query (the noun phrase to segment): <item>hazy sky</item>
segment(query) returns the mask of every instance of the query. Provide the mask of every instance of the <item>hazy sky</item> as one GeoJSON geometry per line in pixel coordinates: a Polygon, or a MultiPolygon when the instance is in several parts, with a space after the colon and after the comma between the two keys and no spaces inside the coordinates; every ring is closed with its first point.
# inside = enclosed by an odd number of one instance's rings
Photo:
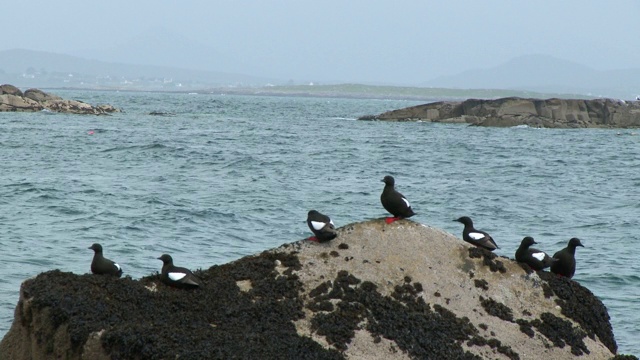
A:
{"type": "Polygon", "coordinates": [[[587,1],[581,0],[501,1],[347,0],[213,1],[117,0],[94,2],[70,0],[50,1],[34,0],[30,1],[12,1],[4,6],[0,16],[4,34],[0,49],[23,48],[84,56],[103,60],[202,68],[208,70],[233,71],[276,78],[404,84],[421,82],[438,76],[458,73],[468,69],[493,67],[517,56],[529,54],[546,54],[603,70],[640,67],[640,0],[587,1]]]}

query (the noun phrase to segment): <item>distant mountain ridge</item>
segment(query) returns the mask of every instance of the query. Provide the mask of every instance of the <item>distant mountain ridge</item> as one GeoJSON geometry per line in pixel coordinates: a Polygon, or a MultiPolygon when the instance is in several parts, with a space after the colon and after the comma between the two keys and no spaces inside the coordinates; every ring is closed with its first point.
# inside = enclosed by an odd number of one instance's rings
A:
{"type": "Polygon", "coordinates": [[[82,49],[68,53],[82,58],[97,59],[108,62],[149,65],[168,67],[175,67],[178,63],[180,68],[227,73],[247,74],[251,75],[264,73],[264,69],[258,69],[253,65],[232,54],[226,53],[161,27],[156,27],[134,37],[125,42],[111,46],[104,46],[97,48],[82,49]]]}
{"type": "Polygon", "coordinates": [[[640,68],[625,70],[596,70],[577,63],[545,55],[536,54],[517,57],[493,68],[468,70],[454,75],[438,77],[421,84],[427,86],[451,88],[504,89],[526,90],[542,92],[580,93],[586,95],[632,99],[640,93],[640,68]]]}
{"type": "MultiPolygon", "coordinates": [[[[206,67],[207,58],[188,60],[187,53],[166,54],[172,59],[159,59],[157,65],[147,65],[93,60],[71,55],[21,49],[0,51],[0,83],[9,83],[21,87],[54,88],[67,87],[76,88],[184,91],[231,87],[269,87],[273,85],[285,85],[285,80],[244,74],[240,72],[230,72],[203,70],[194,70],[188,67],[206,67]],[[169,64],[177,60],[183,67],[158,65],[162,63],[169,64]]],[[[480,89],[518,91],[552,94],[571,94],[589,97],[605,97],[631,100],[640,94],[640,69],[616,70],[601,71],[576,63],[544,55],[528,55],[515,58],[493,68],[468,70],[455,75],[443,76],[421,83],[420,87],[448,89],[480,89]]],[[[233,58],[219,59],[224,63],[232,62],[233,58]]],[[[130,50],[137,46],[132,41],[130,50]]],[[[123,55],[114,54],[115,60],[123,55]]],[[[197,57],[193,51],[189,56],[197,57]]],[[[204,55],[209,50],[202,49],[204,55]]],[[[287,84],[294,85],[290,79],[287,84]]],[[[239,70],[243,64],[237,64],[239,70]]],[[[217,68],[214,63],[210,68],[217,68]]],[[[263,74],[267,71],[257,71],[263,74]]]]}
{"type": "Polygon", "coordinates": [[[63,54],[21,49],[0,51],[0,82],[13,84],[17,86],[54,87],[135,87],[152,88],[156,87],[167,88],[173,87],[180,88],[203,88],[211,86],[228,86],[232,85],[253,86],[261,86],[277,80],[241,74],[219,72],[153,65],[140,65],[99,61],[63,54]]]}

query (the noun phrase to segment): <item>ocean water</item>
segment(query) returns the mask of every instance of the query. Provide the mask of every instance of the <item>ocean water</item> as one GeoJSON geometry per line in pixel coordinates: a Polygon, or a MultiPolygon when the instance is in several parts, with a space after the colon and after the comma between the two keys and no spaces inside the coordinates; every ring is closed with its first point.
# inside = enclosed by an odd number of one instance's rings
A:
{"type": "Polygon", "coordinates": [[[620,353],[640,355],[640,269],[636,249],[640,241],[640,137],[637,130],[498,128],[469,127],[461,124],[401,123],[356,121],[356,117],[419,104],[413,101],[146,93],[55,91],[59,95],[92,103],[108,103],[124,109],[124,113],[101,117],[38,113],[0,113],[0,338],[10,328],[21,282],[46,270],[59,269],[80,274],[88,272],[93,252],[87,248],[94,242],[102,243],[106,256],[119,262],[127,275],[137,278],[158,272],[162,264],[156,258],[163,253],[172,253],[176,264],[194,269],[224,263],[312,235],[305,224],[307,210],[316,209],[331,216],[337,226],[387,215],[379,202],[383,175],[394,175],[397,188],[410,200],[417,214],[411,219],[461,236],[462,225],[451,220],[464,215],[472,217],[477,228],[490,232],[502,248],[495,253],[512,258],[523,236],[532,236],[540,243],[537,247],[551,253],[565,246],[570,237],[580,237],[586,248],[578,248],[576,279],[594,293],[607,305],[620,353]]]}

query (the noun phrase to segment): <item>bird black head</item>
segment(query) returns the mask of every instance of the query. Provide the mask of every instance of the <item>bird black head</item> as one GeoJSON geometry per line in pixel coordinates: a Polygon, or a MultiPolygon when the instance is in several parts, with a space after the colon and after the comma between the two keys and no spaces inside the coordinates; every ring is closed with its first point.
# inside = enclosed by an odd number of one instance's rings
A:
{"type": "Polygon", "coordinates": [[[95,251],[94,252],[98,253],[102,253],[103,250],[101,245],[97,243],[94,243],[87,249],[91,249],[95,251]]]}
{"type": "Polygon", "coordinates": [[[524,237],[521,243],[522,246],[528,247],[534,244],[538,244],[537,243],[532,237],[528,236],[526,237],[524,237]]]}
{"type": "Polygon", "coordinates": [[[315,210],[310,210],[308,213],[308,217],[315,216],[315,215],[319,215],[319,212],[315,210]]]}
{"type": "Polygon", "coordinates": [[[381,181],[385,183],[385,184],[390,186],[394,186],[395,182],[395,180],[392,176],[388,175],[381,180],[381,181]]]}
{"type": "Polygon", "coordinates": [[[569,247],[577,248],[575,247],[579,246],[583,247],[585,246],[581,243],[580,239],[576,238],[571,238],[568,244],[569,247]]]}
{"type": "Polygon", "coordinates": [[[164,254],[157,258],[158,259],[164,262],[162,263],[165,264],[172,264],[173,262],[172,258],[171,256],[167,254],[164,254]]]}
{"type": "Polygon", "coordinates": [[[452,221],[456,221],[462,223],[467,226],[473,226],[473,222],[472,221],[469,217],[465,216],[464,216],[454,220],[452,221]]]}

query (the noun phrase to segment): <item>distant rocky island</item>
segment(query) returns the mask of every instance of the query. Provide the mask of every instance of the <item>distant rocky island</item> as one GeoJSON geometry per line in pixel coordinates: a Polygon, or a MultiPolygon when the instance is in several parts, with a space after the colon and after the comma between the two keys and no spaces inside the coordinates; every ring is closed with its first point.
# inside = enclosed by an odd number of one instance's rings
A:
{"type": "MultiPolygon", "coordinates": [[[[638,359],[619,354],[606,307],[592,292],[575,281],[547,272],[534,272],[527,266],[472,246],[441,230],[407,220],[386,224],[383,218],[341,226],[335,240],[323,244],[302,240],[228,263],[193,272],[204,282],[200,289],[184,290],[169,288],[161,283],[157,273],[137,280],[50,270],[25,281],[22,285],[12,327],[0,343],[0,358],[15,359],[318,359],[572,359],[579,357],[598,359],[638,359]]],[[[189,266],[186,254],[179,263],[189,266]]]]}
{"type": "Polygon", "coordinates": [[[18,88],[12,85],[6,84],[0,86],[0,112],[25,112],[48,111],[62,113],[81,114],[100,115],[104,115],[120,111],[121,110],[110,105],[99,105],[95,106],[76,100],[67,100],[55,95],[50,94],[38,89],[29,89],[23,92],[18,88]]]}
{"type": "Polygon", "coordinates": [[[557,128],[640,128],[640,101],[627,101],[612,99],[561,99],[557,98],[545,99],[539,99],[512,97],[491,100],[471,99],[463,101],[448,101],[436,102],[390,111],[377,115],[369,115],[358,118],[362,120],[408,121],[420,121],[454,123],[465,123],[478,126],[507,127],[526,125],[532,127],[557,128]]]}

